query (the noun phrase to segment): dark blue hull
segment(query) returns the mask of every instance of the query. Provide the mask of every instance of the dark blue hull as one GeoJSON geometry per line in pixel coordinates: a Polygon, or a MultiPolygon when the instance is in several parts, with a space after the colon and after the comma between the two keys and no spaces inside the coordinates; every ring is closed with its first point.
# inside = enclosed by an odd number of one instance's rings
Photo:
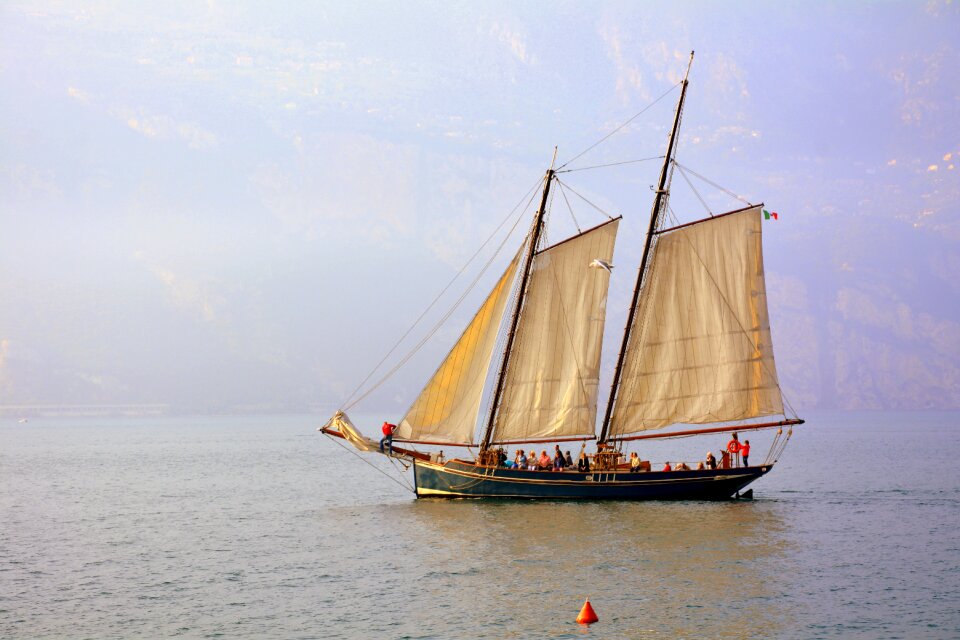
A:
{"type": "Polygon", "coordinates": [[[492,497],[509,498],[565,499],[675,500],[717,500],[728,499],[771,469],[773,465],[727,469],[632,473],[627,471],[593,473],[534,471],[484,467],[456,460],[442,465],[419,461],[413,465],[417,497],[468,498],[492,497]]]}

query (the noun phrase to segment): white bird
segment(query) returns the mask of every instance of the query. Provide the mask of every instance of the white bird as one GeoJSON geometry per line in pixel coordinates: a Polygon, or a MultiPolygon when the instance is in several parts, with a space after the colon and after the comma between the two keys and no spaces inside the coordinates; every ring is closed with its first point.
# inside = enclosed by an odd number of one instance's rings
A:
{"type": "Polygon", "coordinates": [[[606,270],[612,274],[612,270],[614,266],[608,262],[600,259],[594,259],[589,265],[589,267],[596,268],[601,268],[606,270]]]}

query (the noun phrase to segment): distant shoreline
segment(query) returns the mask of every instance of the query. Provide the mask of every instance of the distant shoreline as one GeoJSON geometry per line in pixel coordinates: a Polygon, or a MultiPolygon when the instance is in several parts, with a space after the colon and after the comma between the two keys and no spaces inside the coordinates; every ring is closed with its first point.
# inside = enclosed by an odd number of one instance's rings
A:
{"type": "Polygon", "coordinates": [[[99,417],[169,417],[199,415],[238,415],[301,414],[320,415],[334,411],[323,406],[315,406],[294,408],[265,405],[245,405],[205,411],[185,408],[176,408],[168,404],[91,404],[87,405],[73,404],[36,404],[0,405],[0,418],[16,418],[99,417]]]}

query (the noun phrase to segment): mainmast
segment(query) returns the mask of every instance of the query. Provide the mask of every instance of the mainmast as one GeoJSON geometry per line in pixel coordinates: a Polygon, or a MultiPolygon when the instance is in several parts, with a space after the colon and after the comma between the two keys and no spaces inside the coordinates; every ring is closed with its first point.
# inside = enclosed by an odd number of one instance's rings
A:
{"type": "Polygon", "coordinates": [[[610,422],[618,390],[627,348],[637,307],[638,298],[644,282],[644,277],[652,242],[660,219],[661,213],[665,208],[670,193],[666,187],[669,176],[669,167],[674,150],[687,88],[689,72],[695,54],[692,50],[687,70],[685,74],[665,157],[661,172],[651,213],[650,221],[636,283],[628,313],[623,339],[611,385],[611,389],[598,442],[605,443],[608,435],[610,422]]]}
{"type": "MultiPolygon", "coordinates": [[[[507,339],[504,355],[492,401],[492,407],[488,421],[481,444],[481,456],[488,449],[492,435],[498,409],[515,336],[534,258],[542,231],[544,218],[551,184],[555,174],[552,163],[545,175],[543,192],[541,202],[535,217],[527,256],[522,274],[517,300],[513,313],[507,339]]],[[[556,148],[554,154],[554,162],[556,157],[556,148]]]]}

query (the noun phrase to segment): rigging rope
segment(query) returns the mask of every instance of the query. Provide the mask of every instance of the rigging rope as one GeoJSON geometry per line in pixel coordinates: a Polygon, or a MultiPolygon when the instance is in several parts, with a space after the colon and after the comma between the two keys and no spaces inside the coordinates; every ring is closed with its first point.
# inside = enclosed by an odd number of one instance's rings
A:
{"type": "Polygon", "coordinates": [[[572,169],[560,170],[556,171],[557,174],[575,172],[623,165],[663,159],[663,156],[656,156],[652,157],[640,159],[616,162],[591,166],[572,169]]]}
{"type": "Polygon", "coordinates": [[[608,134],[575,156],[558,167],[558,170],[562,169],[604,142],[617,133],[638,117],[651,108],[683,83],[679,81],[660,96],[637,113],[621,124],[608,134]]]}
{"type": "Polygon", "coordinates": [[[680,226],[679,218],[678,217],[670,204],[668,202],[667,206],[668,212],[668,219],[672,226],[680,226]]]}
{"type": "Polygon", "coordinates": [[[680,170],[681,175],[703,206],[710,217],[713,217],[713,214],[708,205],[704,199],[696,188],[691,181],[683,168],[678,165],[676,165],[680,170]]]}
{"type": "Polygon", "coordinates": [[[575,216],[572,208],[564,190],[558,179],[558,185],[560,189],[561,194],[563,197],[575,226],[577,229],[578,233],[582,233],[582,230],[575,216]]]}
{"type": "MultiPolygon", "coordinates": [[[[554,198],[556,193],[551,193],[544,205],[545,209],[540,221],[542,231],[539,237],[537,246],[531,245],[528,250],[533,254],[534,260],[539,247],[547,243],[546,232],[554,198]]],[[[492,429],[490,435],[492,440],[498,428],[499,408],[506,390],[502,388],[500,396],[496,397],[496,391],[490,392],[488,420],[491,416],[493,420],[492,429]]],[[[521,314],[528,291],[521,291],[522,279],[518,278],[515,282],[515,288],[512,295],[511,317],[514,313],[521,314]]],[[[509,361],[506,344],[501,345],[498,339],[497,351],[500,355],[497,362],[497,370],[501,378],[505,381],[509,371],[509,361]],[[504,369],[505,358],[508,366],[504,369]]],[[[536,221],[527,236],[531,243],[535,234],[536,221]]],[[[509,342],[509,331],[501,333],[501,338],[504,343],[509,342]]],[[[519,317],[515,330],[519,330],[519,317]]],[[[559,179],[554,176],[554,180],[559,183],[559,179]]],[[[516,346],[510,349],[511,355],[516,346]]]]}
{"type": "Polygon", "coordinates": [[[781,443],[779,448],[776,453],[773,461],[775,462],[778,461],[788,443],[791,436],[792,436],[793,430],[792,428],[789,428],[786,436],[781,443]]]}
{"type": "Polygon", "coordinates": [[[403,488],[409,490],[414,493],[417,491],[406,481],[402,482],[389,474],[368,460],[346,445],[338,441],[339,439],[329,435],[325,434],[333,442],[359,459],[403,488]]]}
{"type": "MultiPolygon", "coordinates": [[[[436,304],[500,230],[516,212],[526,199],[527,205],[524,210],[529,206],[529,202],[541,181],[539,179],[526,193],[475,252],[459,270],[428,306],[359,384],[344,400],[341,405],[344,410],[348,409],[355,405],[389,378],[395,370],[390,372],[359,398],[353,399],[356,395],[418,325],[427,314],[436,304]]],[[[405,357],[404,362],[420,348],[421,344],[405,357]]],[[[507,235],[507,239],[519,221],[519,218],[507,235]]],[[[502,242],[497,252],[503,247],[502,242]]],[[[436,331],[436,327],[431,334],[436,331]]]]}
{"type": "Polygon", "coordinates": [[[496,250],[464,292],[428,332],[409,352],[376,383],[345,408],[349,409],[367,397],[407,363],[437,332],[440,328],[453,314],[473,289],[496,258],[519,223],[519,217],[496,250]]]}
{"type": "Polygon", "coordinates": [[[557,183],[563,188],[569,189],[574,194],[590,206],[608,218],[612,220],[614,216],[613,216],[586,198],[571,187],[570,185],[563,182],[556,178],[557,183]]]}
{"type": "Polygon", "coordinates": [[[773,453],[776,446],[782,435],[783,431],[781,426],[781,428],[779,428],[775,437],[771,445],[767,455],[765,459],[764,464],[769,464],[773,459],[773,453]]]}
{"type": "Polygon", "coordinates": [[[673,163],[675,165],[683,171],[687,171],[698,178],[720,190],[741,202],[749,206],[753,206],[752,202],[730,190],[712,181],[691,169],[680,164],[674,158],[673,163]]]}

